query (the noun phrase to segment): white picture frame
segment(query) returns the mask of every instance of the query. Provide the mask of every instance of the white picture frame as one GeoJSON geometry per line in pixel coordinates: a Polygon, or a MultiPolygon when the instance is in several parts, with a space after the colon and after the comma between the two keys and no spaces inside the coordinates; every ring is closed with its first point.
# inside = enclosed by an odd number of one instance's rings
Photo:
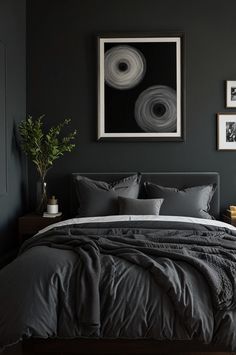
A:
{"type": "Polygon", "coordinates": [[[218,113],[217,116],[217,149],[219,150],[232,151],[236,150],[236,112],[234,113],[218,113]]]}
{"type": "Polygon", "coordinates": [[[226,83],[226,108],[236,108],[236,80],[227,80],[226,83]]]}
{"type": "MultiPolygon", "coordinates": [[[[184,141],[184,84],[183,53],[183,34],[176,35],[150,36],[98,36],[98,134],[97,136],[98,140],[137,140],[184,141]],[[150,110],[147,109],[143,115],[142,110],[145,104],[143,102],[137,106],[141,96],[144,101],[143,95],[150,89],[162,86],[168,87],[172,90],[171,86],[165,83],[171,80],[167,77],[171,71],[173,71],[174,83],[175,89],[173,89],[175,97],[175,116],[171,115],[175,125],[173,129],[169,128],[165,131],[158,131],[159,127],[141,126],[138,122],[138,114],[141,120],[152,118],[156,115],[157,121],[165,120],[165,116],[169,109],[168,104],[163,103],[153,100],[150,110]],[[137,70],[135,77],[130,82],[126,82],[123,87],[116,75],[121,70],[125,71],[133,63],[139,60],[139,56],[145,60],[143,66],[148,67],[149,78],[143,78],[137,70]],[[130,63],[127,58],[130,54],[125,53],[126,57],[119,57],[120,52],[116,53],[115,61],[120,60],[119,65],[124,64],[125,68],[121,68],[117,66],[113,70],[112,75],[108,77],[108,71],[113,69],[113,64],[107,64],[109,50],[113,48],[113,52],[119,48],[127,49],[127,46],[136,52],[130,63]],[[157,56],[158,50],[160,54],[162,44],[172,46],[172,56],[175,58],[162,58],[163,68],[158,68],[153,65],[155,57],[150,59],[150,55],[157,56]],[[162,79],[157,75],[158,69],[162,74],[162,79]],[[175,63],[171,68],[166,63],[175,63]],[[127,131],[127,121],[131,122],[127,131]],[[129,84],[134,80],[134,87],[129,84]],[[165,81],[165,75],[164,71],[165,69],[167,78],[165,81]],[[152,79],[150,80],[150,72],[152,79]],[[156,108],[157,112],[153,112],[156,108]]],[[[165,55],[164,50],[161,54],[165,55]]]]}

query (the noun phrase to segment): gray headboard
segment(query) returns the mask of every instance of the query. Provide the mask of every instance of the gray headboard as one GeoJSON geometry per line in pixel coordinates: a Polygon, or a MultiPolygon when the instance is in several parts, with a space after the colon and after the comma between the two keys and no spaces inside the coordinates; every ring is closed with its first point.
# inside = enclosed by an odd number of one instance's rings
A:
{"type": "MultiPolygon", "coordinates": [[[[210,213],[217,219],[219,218],[220,210],[220,178],[217,172],[173,172],[150,173],[146,172],[142,174],[142,181],[149,181],[163,186],[180,188],[187,187],[197,186],[209,184],[216,184],[216,190],[211,203],[210,213]]],[[[75,190],[73,182],[75,175],[81,175],[86,176],[92,179],[110,182],[111,181],[115,181],[130,175],[135,174],[135,172],[119,172],[117,173],[73,173],[72,176],[71,203],[71,215],[76,214],[75,201],[75,190]]],[[[142,197],[142,190],[141,195],[142,197]]]]}

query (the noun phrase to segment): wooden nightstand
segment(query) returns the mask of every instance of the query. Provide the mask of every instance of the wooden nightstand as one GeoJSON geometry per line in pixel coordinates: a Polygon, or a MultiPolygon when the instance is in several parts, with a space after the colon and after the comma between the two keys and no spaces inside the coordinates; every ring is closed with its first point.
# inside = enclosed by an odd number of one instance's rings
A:
{"type": "Polygon", "coordinates": [[[49,218],[43,217],[34,213],[30,213],[23,216],[18,219],[18,239],[20,244],[26,239],[32,236],[38,232],[40,230],[54,223],[56,223],[62,220],[64,216],[61,216],[53,218],[49,218]]]}

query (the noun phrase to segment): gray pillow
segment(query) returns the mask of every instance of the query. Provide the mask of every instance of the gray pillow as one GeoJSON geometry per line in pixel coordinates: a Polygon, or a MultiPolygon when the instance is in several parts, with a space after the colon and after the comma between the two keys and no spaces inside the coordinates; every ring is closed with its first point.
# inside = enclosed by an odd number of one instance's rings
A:
{"type": "Polygon", "coordinates": [[[118,198],[119,206],[119,214],[122,215],[159,215],[159,213],[161,206],[163,202],[163,199],[137,199],[120,197],[118,198]]]}
{"type": "Polygon", "coordinates": [[[76,191],[79,209],[78,210],[79,217],[103,216],[106,215],[114,215],[119,213],[118,200],[118,196],[124,196],[132,198],[137,198],[139,194],[141,176],[140,174],[136,174],[111,183],[109,183],[90,179],[84,176],[76,175],[75,179],[76,191]]]}
{"type": "Polygon", "coordinates": [[[163,198],[164,200],[160,211],[160,215],[166,215],[185,216],[201,218],[214,219],[208,212],[210,208],[210,202],[215,191],[215,186],[211,184],[211,185],[198,186],[186,188],[181,190],[174,188],[165,187],[148,182],[145,182],[146,198],[163,198]]]}

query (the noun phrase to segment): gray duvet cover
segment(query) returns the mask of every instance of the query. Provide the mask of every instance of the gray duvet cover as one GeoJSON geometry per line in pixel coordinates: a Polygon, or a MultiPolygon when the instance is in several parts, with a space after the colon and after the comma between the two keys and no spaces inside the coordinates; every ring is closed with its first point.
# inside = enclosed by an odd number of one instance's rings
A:
{"type": "Polygon", "coordinates": [[[197,340],[202,342],[223,345],[236,351],[236,234],[228,229],[189,223],[146,221],[119,222],[82,224],[57,227],[25,242],[18,257],[10,264],[0,271],[0,349],[29,337],[55,337],[68,338],[81,337],[126,338],[147,338],[163,340],[197,340]]]}

